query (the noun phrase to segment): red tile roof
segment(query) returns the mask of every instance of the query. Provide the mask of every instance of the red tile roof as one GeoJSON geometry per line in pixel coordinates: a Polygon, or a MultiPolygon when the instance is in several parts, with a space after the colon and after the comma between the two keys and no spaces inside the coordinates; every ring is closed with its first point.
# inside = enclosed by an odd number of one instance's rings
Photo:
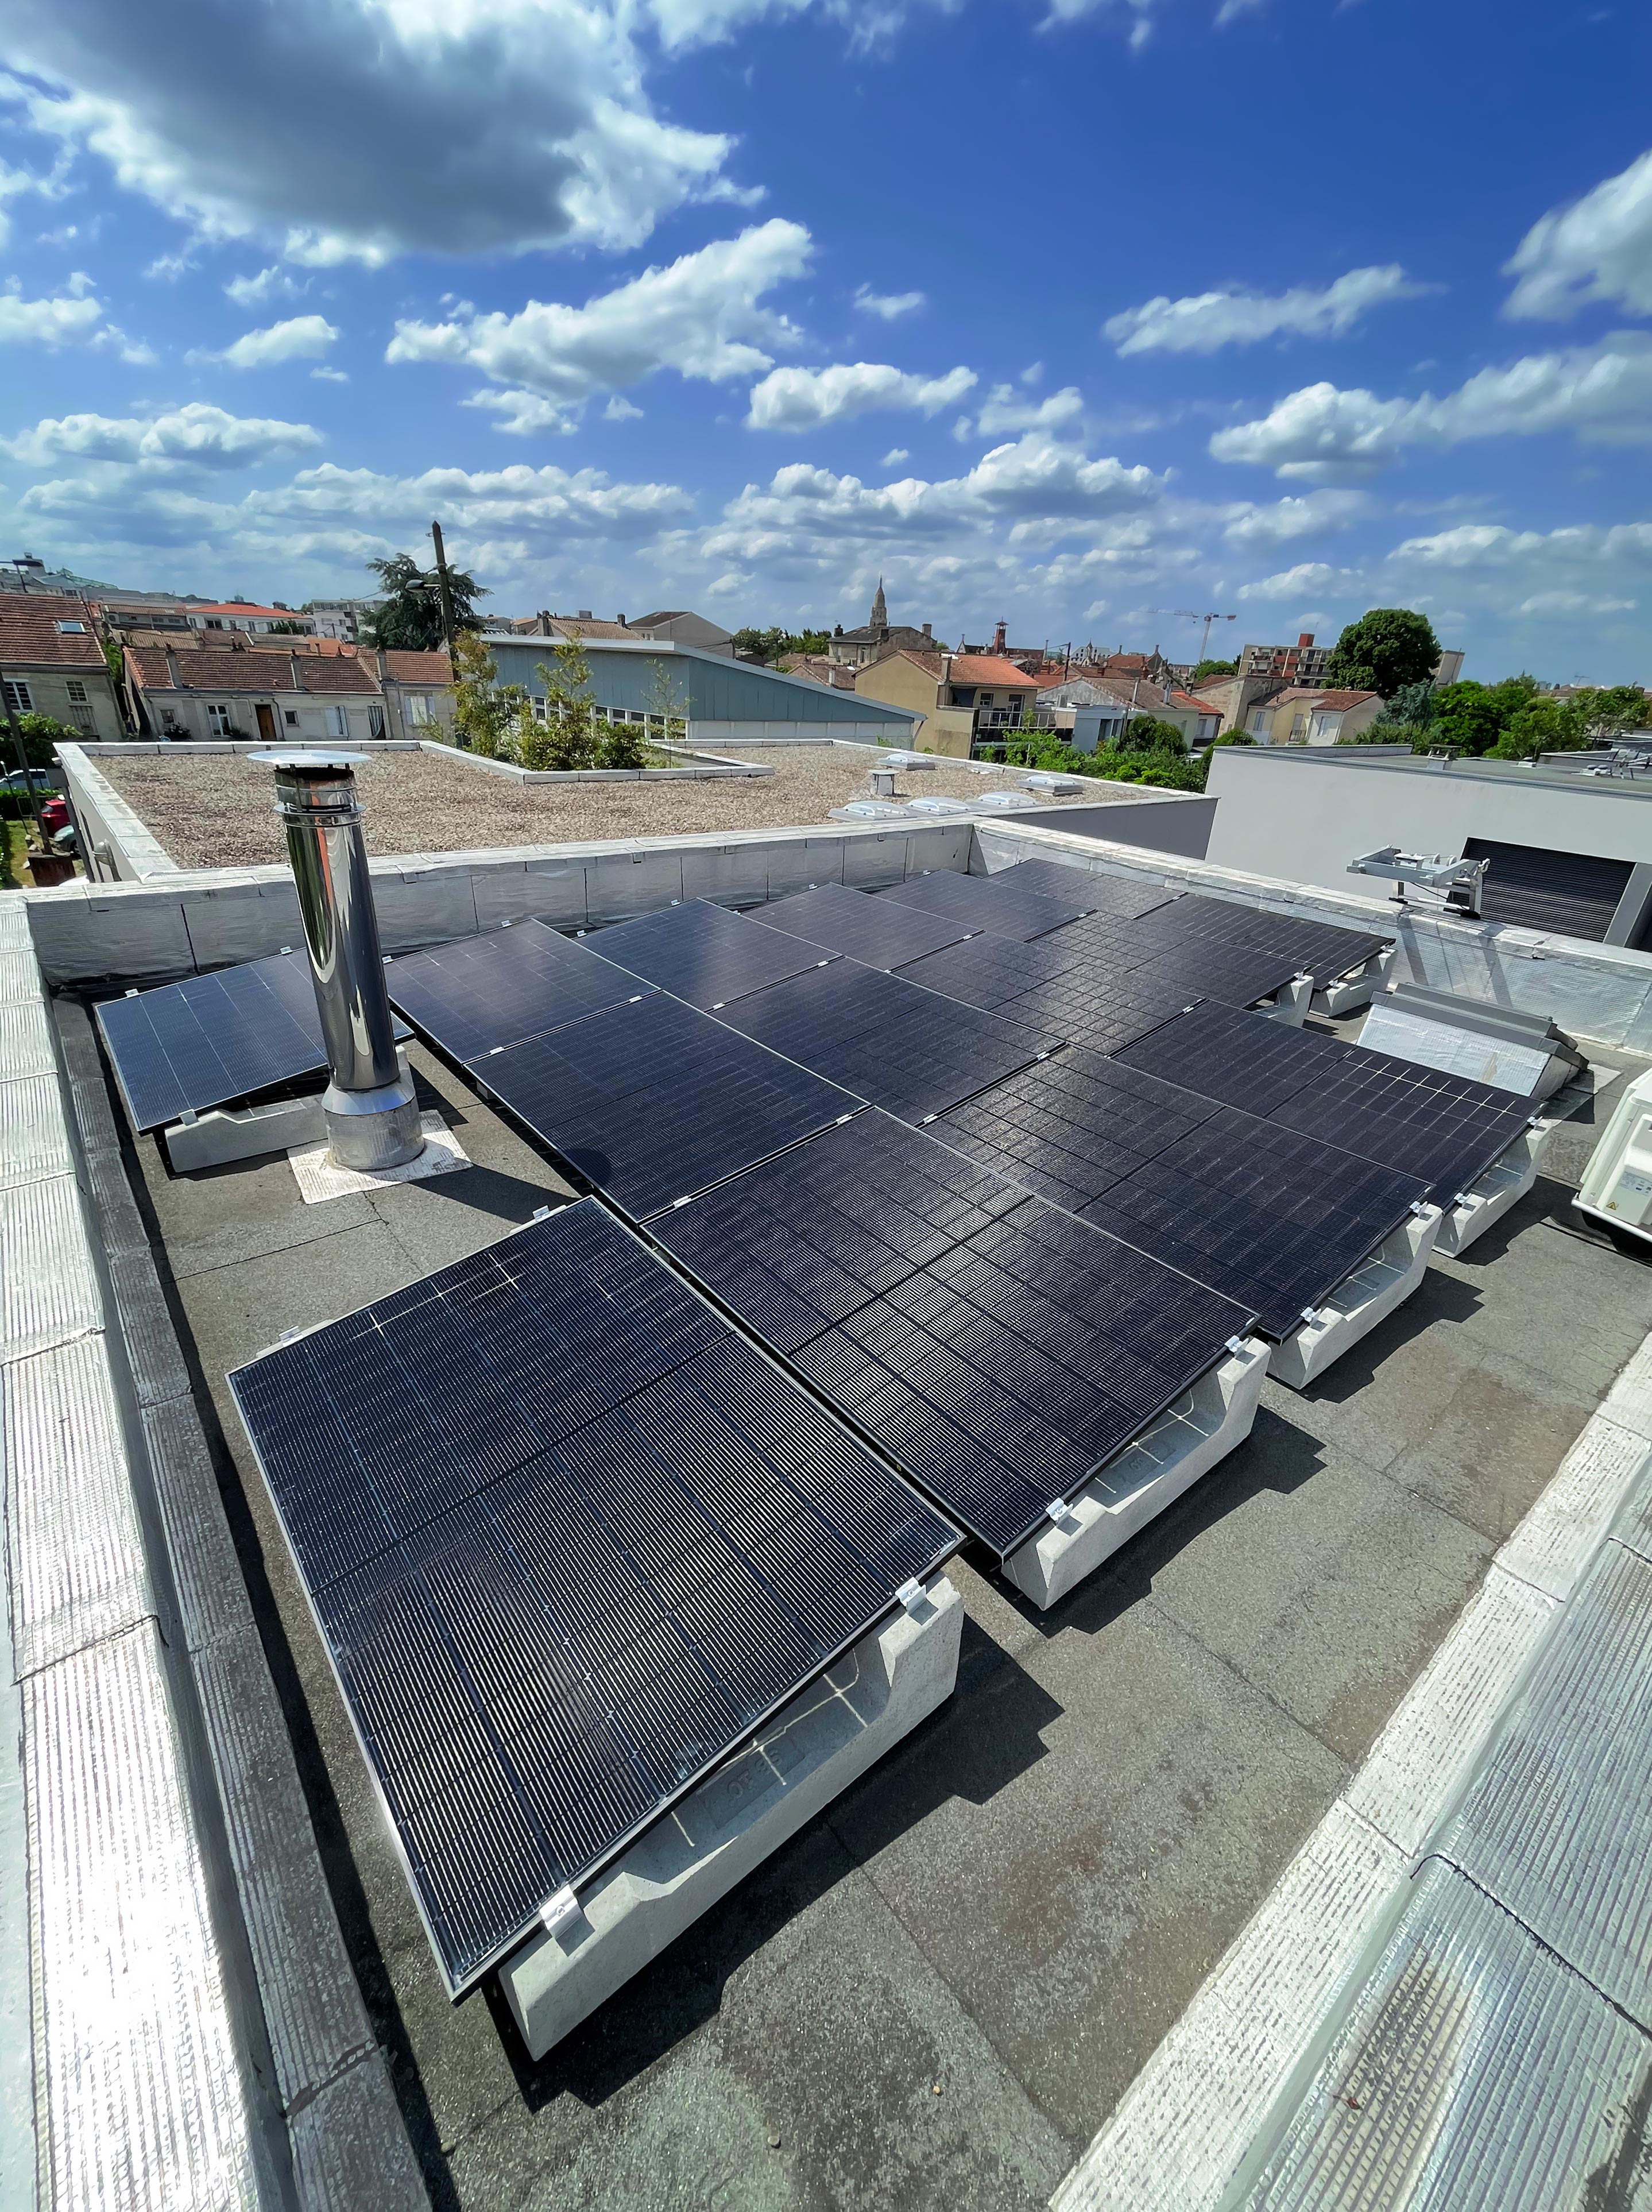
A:
{"type": "Polygon", "coordinates": [[[954,685],[1030,689],[1036,690],[1038,683],[1022,668],[1007,659],[988,653],[976,654],[965,653],[953,655],[949,679],[954,685]]]}
{"type": "Polygon", "coordinates": [[[444,686],[452,683],[452,673],[447,654],[442,651],[392,650],[386,652],[386,673],[391,680],[398,683],[444,686]]]}
{"type": "Polygon", "coordinates": [[[23,672],[31,667],[104,668],[106,662],[87,610],[78,599],[52,595],[8,593],[0,598],[0,663],[23,672]],[[82,624],[82,630],[64,635],[57,625],[68,621],[82,624]]]}

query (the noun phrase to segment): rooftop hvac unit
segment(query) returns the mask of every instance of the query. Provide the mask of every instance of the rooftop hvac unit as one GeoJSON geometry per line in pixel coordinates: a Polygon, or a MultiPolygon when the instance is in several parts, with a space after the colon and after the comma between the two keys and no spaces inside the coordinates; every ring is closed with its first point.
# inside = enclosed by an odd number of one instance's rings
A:
{"type": "Polygon", "coordinates": [[[1628,1085],[1588,1164],[1573,1205],[1615,1231],[1624,1231],[1652,1245],[1652,1073],[1649,1070],[1628,1085]]]}

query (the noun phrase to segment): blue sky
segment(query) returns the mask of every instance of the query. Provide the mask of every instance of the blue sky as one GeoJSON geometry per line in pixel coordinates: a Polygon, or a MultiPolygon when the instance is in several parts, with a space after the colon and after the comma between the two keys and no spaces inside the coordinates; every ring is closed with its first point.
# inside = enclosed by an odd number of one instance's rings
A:
{"type": "Polygon", "coordinates": [[[136,10],[123,0],[0,0],[0,216],[6,226],[0,331],[0,544],[127,586],[298,600],[362,589],[370,555],[426,547],[433,514],[505,611],[695,605],[730,624],[859,623],[881,573],[894,617],[962,634],[1196,648],[1200,626],[1163,610],[1220,611],[1212,647],[1329,632],[1373,603],[1422,606],[1476,674],[1652,682],[1652,21],[1643,7],[1395,0],[212,0],[136,10]]]}

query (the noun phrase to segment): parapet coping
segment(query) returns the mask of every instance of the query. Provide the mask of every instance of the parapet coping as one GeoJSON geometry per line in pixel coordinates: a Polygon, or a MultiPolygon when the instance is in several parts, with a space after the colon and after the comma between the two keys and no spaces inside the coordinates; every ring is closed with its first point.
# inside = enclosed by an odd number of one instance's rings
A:
{"type": "Polygon", "coordinates": [[[1282,2099],[1356,1986],[1372,1939],[1381,1931],[1516,1695],[1543,1641],[1608,1535],[1620,1508],[1652,1464],[1652,1334],[1648,1334],[1542,1492],[1494,1560],[1483,1583],[1378,1736],[1367,1758],[1151,2057],[1052,2199],[1052,2212],[1220,2212],[1282,2099]]]}

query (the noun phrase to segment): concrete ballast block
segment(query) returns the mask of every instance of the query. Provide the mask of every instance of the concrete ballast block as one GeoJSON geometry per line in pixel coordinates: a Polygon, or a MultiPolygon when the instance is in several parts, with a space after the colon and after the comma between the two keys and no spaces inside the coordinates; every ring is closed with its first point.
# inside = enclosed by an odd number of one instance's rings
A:
{"type": "Polygon", "coordinates": [[[1563,1116],[1539,1120],[1498,1158],[1446,1212],[1435,1249],[1443,1256],[1455,1256],[1462,1252],[1533,1188],[1548,1140],[1563,1116]]]}
{"type": "Polygon", "coordinates": [[[500,1970],[500,1982],[530,2054],[541,2057],[945,1700],[956,1681],[963,1609],[954,1585],[940,1575],[914,1603],[862,1638],[825,1676],[794,1697],[752,1744],[708,1778],[642,1837],[580,1897],[577,1913],[524,1946],[500,1970]]]}
{"type": "Polygon", "coordinates": [[[1439,1207],[1425,1205],[1394,1230],[1371,1256],[1347,1277],[1298,1328],[1273,1348],[1269,1370],[1275,1379],[1293,1389],[1301,1389],[1327,1368],[1413,1292],[1421,1283],[1441,1229],[1442,1216],[1439,1207]]]}
{"type": "Polygon", "coordinates": [[[1267,1017],[1293,1027],[1302,1027],[1305,1021],[1314,988],[1311,976],[1304,975],[1294,979],[1276,993],[1272,1005],[1264,1010],[1267,1017]]]}
{"type": "Polygon", "coordinates": [[[1004,1573],[1042,1609],[1054,1604],[1247,1437],[1253,1424],[1270,1349],[1260,1338],[1247,1339],[1065,1504],[1062,1513],[1005,1560],[1004,1573]]]}
{"type": "Polygon", "coordinates": [[[168,1158],[175,1173],[190,1173],[274,1152],[325,1141],[326,1131],[319,1094],[281,1101],[243,1110],[214,1109],[167,1127],[164,1133],[168,1158]]]}

